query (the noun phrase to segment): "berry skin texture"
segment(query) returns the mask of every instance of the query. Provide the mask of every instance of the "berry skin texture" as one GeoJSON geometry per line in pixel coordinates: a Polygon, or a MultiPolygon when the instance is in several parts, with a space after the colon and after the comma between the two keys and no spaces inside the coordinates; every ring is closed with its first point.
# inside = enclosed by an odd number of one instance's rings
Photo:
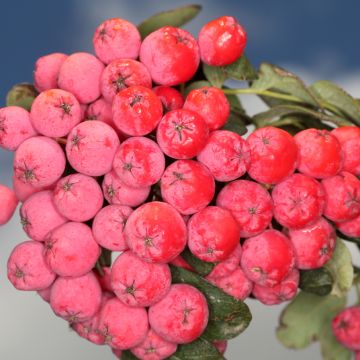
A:
{"type": "Polygon", "coordinates": [[[93,44],[96,55],[103,63],[108,64],[114,60],[123,58],[130,59],[135,59],[138,57],[141,43],[141,39],[140,34],[135,25],[125,20],[118,18],[113,18],[106,20],[99,25],[96,30],[93,37],[93,44]]]}
{"type": "Polygon", "coordinates": [[[140,60],[148,69],[154,82],[159,85],[172,86],[188,81],[194,76],[198,68],[200,60],[199,48],[197,42],[190,33],[182,29],[169,26],[165,26],[155,31],[146,37],[142,43],[140,50],[140,60]]]}
{"type": "Polygon", "coordinates": [[[105,69],[101,77],[101,92],[105,100],[110,103],[114,100],[115,95],[120,91],[131,86],[142,86],[147,88],[151,88],[152,84],[151,76],[145,66],[140,62],[130,59],[119,59],[110,63],[105,69]]]}
{"type": "Polygon", "coordinates": [[[20,219],[23,229],[32,240],[40,241],[44,241],[47,234],[54,229],[67,222],[67,219],[58,212],[54,204],[52,191],[49,190],[36,193],[30,196],[23,204],[20,209],[20,219]]]}
{"type": "Polygon", "coordinates": [[[271,287],[280,283],[287,277],[294,267],[295,261],[294,251],[291,243],[285,235],[276,230],[265,230],[264,232],[256,236],[246,240],[242,247],[243,251],[241,262],[241,266],[248,279],[259,285],[271,287]]]}
{"type": "Polygon", "coordinates": [[[104,67],[103,63],[93,55],[88,53],[80,52],[71,55],[65,60],[60,69],[58,80],[58,86],[62,89],[71,92],[81,103],[86,104],[93,102],[100,97],[100,80],[104,67]]]}
{"type": "Polygon", "coordinates": [[[59,89],[52,89],[40,93],[35,99],[31,108],[31,121],[37,132],[45,136],[52,137],[62,137],[67,135],[73,127],[80,123],[82,116],[82,112],[79,103],[74,95],[66,91],[59,89]]]}
{"type": "Polygon", "coordinates": [[[126,135],[135,136],[143,136],[152,132],[157,126],[161,119],[163,110],[161,101],[152,90],[142,86],[131,86],[118,92],[114,99],[112,107],[113,116],[113,120],[117,128],[126,135]]]}
{"type": "Polygon", "coordinates": [[[164,112],[165,113],[169,111],[180,109],[183,107],[184,103],[184,99],[181,93],[175,89],[171,87],[167,86],[157,86],[153,88],[154,93],[159,97],[162,103],[164,112]]]}
{"type": "Polygon", "coordinates": [[[297,228],[302,227],[316,220],[322,215],[325,204],[325,194],[323,186],[314,179],[305,175],[296,173],[290,176],[286,179],[275,186],[272,191],[272,198],[274,202],[274,218],[282,225],[289,228],[297,228]]]}
{"type": "Polygon", "coordinates": [[[151,329],[150,329],[144,341],[139,345],[131,349],[131,352],[140,359],[145,360],[159,360],[166,359],[176,352],[177,348],[176,344],[165,340],[158,335],[151,329]]]}
{"type": "Polygon", "coordinates": [[[163,199],[184,215],[191,215],[205,208],[210,203],[214,196],[215,190],[215,184],[213,176],[205,166],[193,160],[179,160],[176,161],[166,168],[161,180],[161,194],[163,199]]]}
{"type": "Polygon", "coordinates": [[[247,140],[251,150],[251,164],[248,173],[251,178],[258,182],[266,184],[277,184],[293,173],[297,165],[298,153],[298,149],[293,137],[288,133],[282,129],[271,127],[266,127],[255,130],[247,139],[247,140]]]}
{"type": "Polygon", "coordinates": [[[13,190],[1,184],[0,185],[0,202],[1,206],[0,219],[0,226],[6,224],[12,217],[16,209],[18,202],[18,200],[13,190]]]}
{"type": "Polygon", "coordinates": [[[187,225],[188,227],[188,245],[190,250],[195,256],[204,261],[211,262],[216,262],[225,260],[236,248],[240,241],[240,228],[230,211],[216,206],[209,206],[195,214],[191,217],[187,225]]]}
{"type": "Polygon", "coordinates": [[[357,216],[357,217],[351,220],[341,222],[337,223],[336,224],[337,229],[342,233],[350,237],[360,237],[360,216],[357,216]]]}
{"type": "Polygon", "coordinates": [[[117,298],[109,299],[101,310],[99,325],[99,329],[105,338],[105,343],[110,346],[117,349],[123,350],[132,348],[140,344],[146,337],[148,330],[148,316],[145,308],[135,307],[129,307],[125,305],[117,298]]]}
{"type": "Polygon", "coordinates": [[[59,72],[61,67],[63,63],[66,59],[67,55],[60,53],[52,53],[38,58],[35,64],[34,75],[34,84],[36,89],[40,92],[48,90],[57,88],[57,81],[59,72]]]}
{"type": "Polygon", "coordinates": [[[45,302],[50,303],[51,286],[48,286],[50,287],[40,290],[38,290],[37,293],[45,302]]]}
{"type": "Polygon", "coordinates": [[[30,120],[29,112],[24,109],[20,107],[14,106],[9,106],[0,109],[0,147],[6,150],[14,151],[18,148],[21,143],[27,139],[37,135],[36,131],[33,126],[30,120]]]}
{"type": "Polygon", "coordinates": [[[144,204],[135,210],[128,219],[125,226],[125,235],[129,248],[138,256],[143,260],[149,262],[164,263],[169,262],[174,259],[184,250],[187,239],[187,232],[186,225],[180,214],[170,205],[162,202],[155,201],[144,204]]]}
{"type": "Polygon", "coordinates": [[[102,97],[87,106],[84,116],[84,120],[90,121],[95,120],[100,121],[105,123],[113,128],[115,128],[115,124],[113,123],[112,116],[112,109],[111,104],[106,101],[103,97],[102,97]]]}
{"type": "Polygon", "coordinates": [[[158,182],[163,174],[165,167],[165,157],[157,144],[153,141],[144,137],[132,137],[123,142],[118,149],[114,158],[113,167],[116,173],[120,179],[125,185],[136,188],[142,188],[150,186],[158,182]]]}
{"type": "Polygon", "coordinates": [[[333,221],[337,221],[338,222],[350,220],[360,215],[360,180],[351,173],[343,171],[337,175],[321,180],[325,191],[325,199],[326,199],[324,212],[324,216],[333,221]]]}
{"type": "Polygon", "coordinates": [[[289,229],[288,234],[293,245],[296,259],[296,266],[300,269],[315,269],[323,266],[327,261],[331,259],[336,242],[336,235],[333,228],[324,218],[320,218],[319,220],[300,229],[289,229]]]}
{"type": "Polygon", "coordinates": [[[119,256],[115,261],[112,267],[111,276],[111,285],[116,295],[125,305],[133,307],[147,307],[153,305],[162,299],[169,291],[171,284],[171,274],[168,264],[155,264],[146,262],[142,260],[130,251],[126,251],[119,256]]]}
{"type": "Polygon", "coordinates": [[[339,141],[328,130],[309,129],[298,132],[294,137],[299,150],[298,171],[308,176],[320,179],[336,175],[341,170],[343,162],[343,153],[339,141]]]}
{"type": "Polygon", "coordinates": [[[103,191],[105,199],[111,204],[116,205],[123,205],[132,207],[136,207],[142,204],[148,197],[150,193],[151,187],[149,186],[144,187],[140,188],[136,188],[130,187],[124,184],[116,174],[117,173],[113,170],[106,174],[103,181],[102,186],[103,191]]]}
{"type": "Polygon", "coordinates": [[[171,286],[170,290],[166,296],[156,304],[149,308],[149,320],[151,328],[160,336],[167,341],[180,344],[190,343],[199,337],[205,329],[208,321],[209,312],[207,302],[205,296],[198,290],[194,287],[186,284],[176,284],[171,286]]]}
{"type": "Polygon", "coordinates": [[[297,269],[293,269],[288,276],[277,285],[273,287],[262,286],[257,284],[255,284],[252,292],[256,299],[262,303],[266,305],[275,305],[292,299],[296,296],[299,282],[299,272],[297,269]]]}
{"type": "Polygon", "coordinates": [[[37,188],[41,188],[52,185],[60,178],[64,171],[66,162],[64,152],[58,143],[54,140],[46,137],[38,136],[27,139],[23,142],[15,152],[14,163],[14,172],[16,177],[25,184],[29,184],[37,188]]]}
{"type": "Polygon", "coordinates": [[[122,251],[127,249],[127,245],[125,239],[123,231],[127,220],[130,215],[133,211],[130,207],[126,206],[118,205],[110,205],[103,208],[99,211],[95,217],[93,222],[92,229],[95,241],[102,247],[108,249],[112,251],[122,251]]]}
{"type": "Polygon", "coordinates": [[[273,205],[271,197],[267,191],[260,185],[254,182],[245,180],[237,180],[226,185],[220,192],[216,202],[217,206],[230,210],[240,226],[240,237],[250,237],[260,234],[270,224],[273,213],[273,205]]]}
{"type": "Polygon", "coordinates": [[[164,115],[159,124],[157,131],[157,141],[162,151],[167,155],[175,159],[189,159],[197,155],[203,148],[209,135],[209,130],[203,118],[198,114],[192,111],[183,109],[179,109],[171,111],[164,115]]]}
{"type": "Polygon", "coordinates": [[[104,198],[99,184],[92,178],[88,176],[80,174],[74,174],[63,178],[57,183],[54,192],[54,202],[57,209],[60,213],[70,221],[83,222],[90,220],[95,216],[102,207],[104,198]]]}
{"type": "Polygon", "coordinates": [[[224,94],[220,89],[213,87],[201,87],[203,88],[193,90],[189,93],[187,97],[184,105],[184,109],[190,110],[195,112],[201,115],[205,121],[208,126],[210,130],[216,130],[222,127],[226,122],[230,114],[230,106],[229,102],[224,94]]]}
{"type": "Polygon", "coordinates": [[[360,306],[354,306],[346,309],[342,311],[334,318],[332,322],[332,326],[333,332],[338,341],[343,345],[353,351],[360,351],[360,306]]]}
{"type": "Polygon", "coordinates": [[[45,187],[34,187],[30,184],[29,183],[25,183],[20,179],[19,179],[14,175],[12,179],[13,187],[16,197],[19,201],[24,202],[32,195],[38,192],[43,191],[49,189],[53,189],[55,185],[55,184],[45,187]]]}
{"type": "Polygon", "coordinates": [[[66,320],[71,324],[90,320],[98,311],[101,305],[102,295],[100,286],[93,272],[90,272],[80,277],[59,277],[54,283],[51,290],[50,299],[50,304],[52,309],[56,315],[66,320]]]}
{"type": "Polygon", "coordinates": [[[234,180],[244,175],[250,167],[250,148],[247,142],[239,135],[233,132],[225,130],[218,130],[216,131],[212,131],[204,147],[197,156],[197,160],[207,167],[217,181],[225,182],[234,180]]]}
{"type": "Polygon", "coordinates": [[[68,222],[49,233],[45,241],[45,250],[44,252],[46,260],[52,270],[60,276],[67,277],[75,277],[82,276],[89,272],[95,265],[100,255],[100,248],[94,239],[90,228],[86,225],[82,223],[68,222]]]}
{"type": "Polygon", "coordinates": [[[46,289],[54,282],[56,275],[48,266],[43,255],[44,245],[41,243],[33,241],[28,241],[21,243],[14,248],[8,260],[7,267],[7,272],[8,278],[15,288],[19,290],[30,291],[46,289]]]}
{"type": "Polygon", "coordinates": [[[240,24],[239,25],[234,17],[226,16],[221,17],[211,21],[203,26],[199,34],[199,44],[201,59],[204,62],[209,65],[218,66],[228,65],[236,60],[243,54],[246,44],[247,37],[245,31],[240,24]]]}

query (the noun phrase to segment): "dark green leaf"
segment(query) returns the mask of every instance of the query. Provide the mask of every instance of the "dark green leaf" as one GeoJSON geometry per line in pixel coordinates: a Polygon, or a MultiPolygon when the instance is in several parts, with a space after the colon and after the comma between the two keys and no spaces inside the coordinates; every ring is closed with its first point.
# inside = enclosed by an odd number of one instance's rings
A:
{"type": "Polygon", "coordinates": [[[318,268],[320,269],[309,270],[305,270],[301,271],[299,287],[304,291],[307,292],[322,296],[328,295],[332,289],[334,280],[330,272],[325,268],[318,268]]]}
{"type": "Polygon", "coordinates": [[[204,63],[203,64],[203,71],[206,78],[211,84],[212,86],[220,88],[222,87],[224,83],[227,79],[227,75],[224,70],[223,67],[217,66],[211,66],[204,63]]]}
{"type": "Polygon", "coordinates": [[[162,27],[167,26],[180,27],[187,23],[195,17],[196,17],[202,8],[201,5],[187,5],[171,10],[158,13],[140,23],[138,26],[139,31],[143,39],[152,32],[162,27]]]}
{"type": "Polygon", "coordinates": [[[241,57],[236,60],[236,61],[229,65],[225,66],[222,67],[223,71],[227,76],[228,78],[242,81],[244,80],[248,81],[252,81],[258,78],[258,76],[257,72],[253,67],[246,56],[247,55],[242,55],[241,57]]]}
{"type": "Polygon", "coordinates": [[[192,90],[203,88],[201,87],[206,87],[211,86],[210,82],[209,82],[205,80],[198,80],[200,81],[191,82],[187,87],[186,85],[184,96],[185,94],[185,98],[192,90]]]}
{"type": "Polygon", "coordinates": [[[14,85],[8,93],[6,99],[6,106],[18,106],[30,111],[32,103],[38,94],[37,90],[35,88],[32,84],[26,83],[22,83],[20,84],[14,85]]]}
{"type": "Polygon", "coordinates": [[[360,238],[358,237],[350,237],[342,233],[338,230],[336,230],[337,234],[338,237],[344,240],[345,240],[359,244],[360,244],[360,238]]]}
{"type": "Polygon", "coordinates": [[[252,317],[248,307],[244,302],[240,301],[225,293],[220,289],[206,281],[201,276],[181,268],[171,266],[172,279],[174,283],[185,283],[193,286],[199,289],[206,296],[209,307],[209,322],[207,328],[202,336],[210,341],[217,340],[227,340],[235,337],[245,330],[249,324],[252,317]]]}
{"type": "Polygon", "coordinates": [[[122,360],[140,360],[129,350],[124,350],[126,351],[122,351],[122,354],[120,358],[122,360]]]}
{"type": "Polygon", "coordinates": [[[242,135],[246,134],[247,130],[246,125],[246,118],[245,118],[241,116],[231,113],[227,121],[223,127],[220,129],[224,130],[228,130],[237,133],[237,134],[242,135]]]}
{"type": "Polygon", "coordinates": [[[106,267],[110,267],[112,263],[112,251],[108,250],[109,249],[102,248],[102,251],[100,256],[99,261],[101,265],[101,266],[106,267]]]}
{"type": "Polygon", "coordinates": [[[181,254],[181,255],[187,263],[193,267],[199,275],[204,276],[208,275],[213,269],[215,265],[215,263],[205,262],[201,260],[192,254],[188,248],[186,248],[181,254]]]}

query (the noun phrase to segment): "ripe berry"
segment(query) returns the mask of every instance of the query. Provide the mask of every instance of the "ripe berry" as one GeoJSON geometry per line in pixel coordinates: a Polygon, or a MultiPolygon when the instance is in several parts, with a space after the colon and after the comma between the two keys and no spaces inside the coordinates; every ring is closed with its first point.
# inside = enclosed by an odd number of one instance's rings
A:
{"type": "Polygon", "coordinates": [[[213,87],[206,87],[208,86],[193,90],[187,95],[184,106],[184,109],[190,110],[195,112],[202,116],[208,126],[210,130],[216,130],[222,127],[226,122],[229,116],[230,112],[230,106],[229,102],[224,94],[220,89],[213,87]]]}
{"type": "Polygon", "coordinates": [[[343,162],[343,155],[339,141],[328,130],[307,129],[296,134],[294,138],[299,150],[299,160],[297,168],[300,172],[311,177],[322,179],[327,177],[336,175],[341,170],[343,162]]]}
{"type": "Polygon", "coordinates": [[[177,257],[170,262],[170,264],[175,266],[180,267],[193,272],[196,272],[194,268],[190,265],[187,262],[181,255],[178,255],[177,257]]]}
{"type": "Polygon", "coordinates": [[[239,135],[233,132],[225,130],[219,130],[211,132],[205,146],[197,156],[198,161],[204,164],[210,171],[216,180],[225,182],[234,180],[244,175],[249,168],[250,164],[250,149],[248,143],[239,135]]]}
{"type": "Polygon", "coordinates": [[[112,118],[112,109],[111,104],[106,101],[103,97],[101,97],[92,103],[87,107],[84,115],[84,119],[90,121],[94,120],[101,121],[105,123],[115,129],[115,125],[112,118]]]}
{"type": "Polygon", "coordinates": [[[240,241],[240,229],[235,219],[229,211],[215,206],[209,206],[195,214],[191,217],[187,225],[188,227],[188,245],[190,250],[195,256],[204,261],[213,262],[223,261],[233,252],[240,241]]]}
{"type": "Polygon", "coordinates": [[[111,284],[111,268],[106,266],[102,266],[102,273],[101,275],[98,271],[94,272],[94,273],[98,280],[100,285],[103,292],[103,294],[107,292],[113,293],[113,290],[111,284]]]}
{"type": "Polygon", "coordinates": [[[200,61],[199,48],[197,42],[190,33],[183,29],[167,26],[155,31],[146,37],[142,43],[140,50],[140,60],[148,69],[154,82],[161,85],[172,86],[188,81],[193,77],[197,70],[200,61]]]}
{"type": "Polygon", "coordinates": [[[295,261],[294,251],[291,243],[287,237],[277,230],[267,230],[260,234],[246,240],[242,247],[243,251],[241,262],[241,266],[248,278],[255,283],[264,286],[272,287],[280,283],[287,277],[294,267],[295,261]]]}
{"type": "Polygon", "coordinates": [[[117,128],[125,134],[132,136],[143,136],[148,134],[156,128],[162,116],[162,103],[152,90],[142,86],[131,86],[118,92],[114,99],[112,107],[113,115],[113,120],[117,128]]]}
{"type": "Polygon", "coordinates": [[[0,202],[1,206],[0,219],[0,226],[5,224],[10,220],[14,213],[16,209],[18,202],[18,200],[14,192],[9,188],[1,184],[0,185],[0,202]]]}
{"type": "Polygon", "coordinates": [[[215,184],[213,176],[205,166],[193,160],[178,160],[167,167],[161,179],[161,193],[164,200],[173,206],[183,215],[188,215],[196,213],[206,207],[212,201],[215,191],[215,184]]]}
{"type": "Polygon", "coordinates": [[[166,263],[176,258],[183,250],[186,244],[187,237],[186,226],[184,221],[181,216],[172,206],[162,202],[149,202],[136,209],[129,217],[125,226],[125,235],[129,248],[144,261],[166,263]]]}
{"type": "Polygon", "coordinates": [[[236,60],[243,54],[246,44],[247,37],[245,31],[242,27],[236,20],[234,17],[226,16],[221,17],[211,21],[203,26],[199,34],[199,44],[201,59],[204,62],[209,65],[218,66],[228,65],[236,60]]]}
{"type": "Polygon", "coordinates": [[[290,134],[281,129],[273,127],[266,127],[255,130],[247,139],[247,140],[251,150],[251,161],[248,173],[250,177],[259,182],[267,184],[274,184],[278,183],[293,173],[297,165],[298,151],[296,143],[290,134]]]}
{"type": "Polygon", "coordinates": [[[14,174],[12,179],[14,192],[16,196],[17,199],[22,202],[26,201],[30,196],[38,192],[48,189],[52,189],[55,185],[51,185],[47,187],[34,187],[30,184],[29,183],[25,183],[20,179],[15,176],[14,174]]]}
{"type": "Polygon", "coordinates": [[[156,304],[149,308],[149,321],[152,329],[161,337],[170,342],[182,344],[189,343],[195,340],[202,334],[206,327],[208,320],[209,313],[206,299],[202,293],[194,287],[186,284],[176,284],[171,286],[170,290],[166,296],[156,304]]]}
{"type": "Polygon", "coordinates": [[[50,298],[51,290],[52,286],[50,284],[50,286],[44,289],[40,290],[37,291],[37,293],[45,302],[50,303],[50,298]]]}
{"type": "Polygon", "coordinates": [[[357,217],[351,220],[336,223],[336,227],[344,234],[350,237],[360,237],[360,216],[357,216],[357,217]]]}
{"type": "Polygon", "coordinates": [[[226,185],[220,192],[217,198],[217,206],[230,210],[240,226],[240,237],[250,237],[259,234],[270,224],[273,213],[273,206],[271,198],[268,192],[260,185],[254,182],[245,180],[237,180],[226,185]]]}
{"type": "Polygon", "coordinates": [[[164,115],[159,124],[157,131],[157,142],[164,153],[169,156],[176,159],[189,159],[197,155],[204,147],[209,134],[209,130],[203,118],[198,114],[192,111],[183,109],[179,109],[171,111],[164,115]]]}
{"type": "Polygon", "coordinates": [[[167,86],[157,86],[153,88],[154,93],[158,96],[162,103],[164,113],[168,112],[169,111],[180,109],[183,107],[184,103],[184,99],[181,93],[175,89],[171,87],[167,86]]]}
{"type": "Polygon", "coordinates": [[[228,342],[229,341],[224,340],[214,341],[212,343],[216,348],[220,354],[224,354],[227,348],[228,342]]]}

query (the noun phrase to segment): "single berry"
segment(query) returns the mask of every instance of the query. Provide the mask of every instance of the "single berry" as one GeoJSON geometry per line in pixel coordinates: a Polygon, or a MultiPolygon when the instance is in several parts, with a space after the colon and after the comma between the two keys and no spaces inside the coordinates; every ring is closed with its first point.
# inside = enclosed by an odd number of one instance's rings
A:
{"type": "Polygon", "coordinates": [[[52,286],[50,284],[50,286],[44,289],[40,290],[37,291],[37,293],[45,302],[50,303],[50,299],[51,291],[52,286]]]}
{"type": "Polygon", "coordinates": [[[183,107],[184,103],[184,99],[181,93],[175,89],[171,87],[167,86],[157,86],[153,88],[154,93],[158,96],[162,103],[164,113],[168,112],[169,111],[180,109],[183,107]]]}
{"type": "Polygon", "coordinates": [[[12,190],[6,186],[0,184],[0,202],[1,206],[0,219],[0,226],[6,224],[12,217],[16,209],[18,202],[16,195],[13,190],[12,190]]]}
{"type": "Polygon", "coordinates": [[[218,341],[213,341],[212,343],[216,348],[220,354],[224,354],[227,348],[228,342],[229,341],[223,340],[216,340],[218,341]]]}
{"type": "Polygon", "coordinates": [[[189,264],[187,262],[181,255],[179,255],[169,263],[171,264],[171,265],[183,268],[190,271],[195,272],[196,272],[194,268],[189,264]]]}
{"type": "Polygon", "coordinates": [[[347,236],[352,237],[360,237],[360,216],[357,216],[357,217],[351,220],[336,223],[336,226],[339,231],[347,236]]]}
{"type": "Polygon", "coordinates": [[[54,188],[55,184],[45,187],[35,187],[28,183],[24,183],[21,179],[17,178],[14,174],[12,180],[14,192],[16,196],[17,199],[22,202],[26,201],[30,196],[38,192],[46,190],[50,190],[54,188]]]}
{"type": "Polygon", "coordinates": [[[98,280],[100,285],[103,292],[104,293],[108,292],[113,293],[113,290],[111,284],[111,267],[103,266],[102,267],[102,272],[101,274],[98,270],[94,272],[94,273],[98,280]]]}
{"type": "Polygon", "coordinates": [[[115,125],[112,119],[112,110],[111,103],[109,103],[102,97],[87,106],[84,116],[84,120],[91,121],[95,120],[103,122],[115,129],[115,125]]]}

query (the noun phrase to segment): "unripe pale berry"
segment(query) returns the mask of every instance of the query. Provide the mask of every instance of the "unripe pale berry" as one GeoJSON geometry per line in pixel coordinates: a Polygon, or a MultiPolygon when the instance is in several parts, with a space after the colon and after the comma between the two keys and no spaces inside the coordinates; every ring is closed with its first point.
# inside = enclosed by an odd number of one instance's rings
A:
{"type": "Polygon", "coordinates": [[[14,192],[9,188],[1,184],[0,185],[0,202],[1,206],[0,219],[0,226],[5,224],[10,220],[14,213],[16,209],[18,202],[18,200],[14,192]]]}

